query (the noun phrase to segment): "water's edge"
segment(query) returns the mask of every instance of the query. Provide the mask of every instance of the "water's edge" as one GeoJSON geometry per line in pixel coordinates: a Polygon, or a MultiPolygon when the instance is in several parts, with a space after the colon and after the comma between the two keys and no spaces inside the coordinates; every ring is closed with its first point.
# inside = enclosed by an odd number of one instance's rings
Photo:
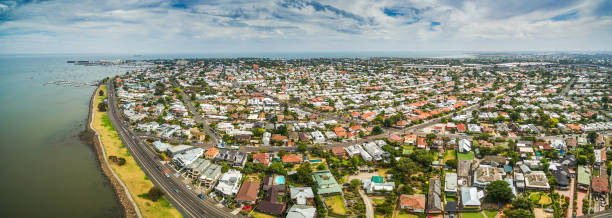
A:
{"type": "Polygon", "coordinates": [[[85,143],[92,146],[96,153],[98,165],[104,176],[110,183],[116,199],[122,209],[122,217],[128,218],[141,217],[139,212],[129,194],[125,189],[126,189],[114,174],[107,161],[98,134],[91,126],[93,125],[94,109],[94,105],[95,99],[99,85],[94,90],[90,99],[89,109],[87,123],[84,131],[79,134],[81,140],[85,143]]]}

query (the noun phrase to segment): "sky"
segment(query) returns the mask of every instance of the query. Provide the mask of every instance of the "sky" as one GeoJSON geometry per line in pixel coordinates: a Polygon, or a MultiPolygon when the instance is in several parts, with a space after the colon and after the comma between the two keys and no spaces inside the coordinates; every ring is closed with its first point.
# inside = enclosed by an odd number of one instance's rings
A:
{"type": "Polygon", "coordinates": [[[236,0],[210,1],[160,0],[80,0],[12,1],[0,0],[0,54],[88,53],[138,54],[184,53],[275,52],[299,52],[420,51],[612,51],[612,0],[315,0],[276,0],[272,1],[236,0]]]}

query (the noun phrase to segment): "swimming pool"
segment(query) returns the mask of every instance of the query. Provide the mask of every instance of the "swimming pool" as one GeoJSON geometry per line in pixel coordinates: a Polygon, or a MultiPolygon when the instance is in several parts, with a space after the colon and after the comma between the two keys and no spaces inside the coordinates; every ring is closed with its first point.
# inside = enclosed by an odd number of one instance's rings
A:
{"type": "Polygon", "coordinates": [[[311,160],[308,162],[313,163],[320,163],[323,161],[319,159],[315,159],[317,160],[311,160]]]}
{"type": "Polygon", "coordinates": [[[285,181],[285,180],[284,176],[277,176],[275,179],[276,184],[281,185],[283,185],[285,181]]]}

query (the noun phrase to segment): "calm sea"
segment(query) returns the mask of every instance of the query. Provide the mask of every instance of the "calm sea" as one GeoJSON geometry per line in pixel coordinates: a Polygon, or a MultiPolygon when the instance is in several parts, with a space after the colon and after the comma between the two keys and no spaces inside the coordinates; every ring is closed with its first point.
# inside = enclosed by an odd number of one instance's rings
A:
{"type": "Polygon", "coordinates": [[[122,73],[128,70],[115,67],[90,67],[67,64],[68,57],[5,57],[0,57],[0,209],[1,217],[117,217],[121,215],[121,210],[114,197],[110,184],[103,176],[97,165],[95,153],[90,146],[79,139],[79,134],[85,127],[87,119],[89,99],[95,87],[91,86],[73,87],[64,87],[43,84],[50,81],[63,80],[89,82],[122,73]]]}

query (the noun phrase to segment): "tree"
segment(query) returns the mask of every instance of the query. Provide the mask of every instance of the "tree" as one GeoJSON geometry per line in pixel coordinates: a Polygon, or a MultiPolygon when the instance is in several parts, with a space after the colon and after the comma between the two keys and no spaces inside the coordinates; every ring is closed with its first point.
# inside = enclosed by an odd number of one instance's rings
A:
{"type": "Polygon", "coordinates": [[[354,179],[350,181],[350,186],[348,186],[352,189],[350,190],[357,191],[358,191],[359,186],[360,188],[361,183],[358,179],[354,179]]]}
{"type": "Polygon", "coordinates": [[[164,194],[162,190],[154,186],[149,190],[148,194],[147,194],[150,199],[151,200],[155,202],[156,201],[164,195],[164,194]]]}
{"type": "Polygon", "coordinates": [[[447,160],[445,164],[450,167],[454,169],[456,169],[458,165],[458,161],[455,159],[449,159],[451,160],[447,160]]]}
{"type": "Polygon", "coordinates": [[[598,136],[598,133],[596,132],[589,132],[587,135],[587,137],[589,141],[591,144],[595,144],[596,140],[598,136]]]}
{"type": "Polygon", "coordinates": [[[269,173],[274,174],[286,175],[286,170],[285,170],[282,162],[274,162],[269,166],[268,171],[269,173]]]}
{"type": "Polygon", "coordinates": [[[508,184],[508,183],[502,180],[498,180],[492,182],[486,187],[487,193],[486,199],[492,202],[505,203],[510,202],[514,196],[511,189],[508,184]]]}
{"type": "Polygon", "coordinates": [[[222,168],[222,173],[226,173],[229,169],[229,165],[225,162],[219,162],[219,166],[220,164],[222,168]]]}
{"type": "Polygon", "coordinates": [[[107,104],[104,102],[100,102],[102,103],[98,104],[98,110],[101,112],[106,112],[107,110],[107,104]]]}
{"type": "Polygon", "coordinates": [[[102,90],[99,91],[99,96],[104,96],[104,91],[102,90]]]}
{"type": "Polygon", "coordinates": [[[308,149],[309,148],[305,145],[303,144],[299,144],[297,150],[298,148],[298,151],[302,153],[307,151],[308,149]]]}
{"type": "Polygon", "coordinates": [[[520,197],[513,200],[512,205],[514,208],[519,209],[523,209],[531,211],[533,208],[533,202],[527,197],[520,197]]]}
{"type": "Polygon", "coordinates": [[[376,135],[381,134],[384,132],[382,128],[379,126],[375,126],[372,131],[372,135],[376,135]]]}
{"type": "Polygon", "coordinates": [[[303,162],[299,167],[296,172],[296,179],[298,183],[307,185],[311,186],[314,182],[312,178],[312,171],[308,162],[303,162]]]}
{"type": "Polygon", "coordinates": [[[431,155],[428,151],[424,150],[417,150],[412,153],[411,153],[409,157],[414,161],[424,166],[430,166],[434,159],[433,155],[431,155]]]}
{"type": "Polygon", "coordinates": [[[255,128],[254,130],[253,128],[253,132],[252,130],[254,136],[260,137],[265,133],[265,129],[261,128],[255,128]]]}
{"type": "Polygon", "coordinates": [[[530,211],[523,209],[511,209],[509,210],[505,210],[504,213],[508,218],[533,218],[534,216],[531,211],[530,211]]]}

